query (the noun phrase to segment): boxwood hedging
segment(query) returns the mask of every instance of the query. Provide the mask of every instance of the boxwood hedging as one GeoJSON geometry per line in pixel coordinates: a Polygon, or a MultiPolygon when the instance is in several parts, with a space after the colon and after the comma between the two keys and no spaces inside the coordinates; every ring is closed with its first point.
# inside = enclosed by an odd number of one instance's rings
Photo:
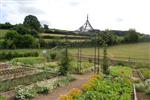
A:
{"type": "Polygon", "coordinates": [[[39,55],[39,53],[34,51],[35,52],[28,52],[20,53],[12,51],[9,51],[7,52],[4,51],[0,53],[0,60],[8,60],[18,57],[38,57],[39,55]]]}

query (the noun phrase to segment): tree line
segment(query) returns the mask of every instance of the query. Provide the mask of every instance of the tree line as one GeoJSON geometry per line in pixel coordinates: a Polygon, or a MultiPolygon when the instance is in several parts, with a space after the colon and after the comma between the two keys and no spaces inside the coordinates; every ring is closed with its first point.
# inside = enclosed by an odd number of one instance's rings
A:
{"type": "MultiPolygon", "coordinates": [[[[8,22],[4,23],[5,24],[0,24],[0,29],[9,29],[9,30],[6,34],[3,41],[0,41],[0,48],[7,49],[26,48],[48,48],[54,47],[58,45],[62,45],[66,44],[64,42],[56,41],[52,41],[46,42],[43,38],[39,36],[39,33],[43,34],[42,33],[42,32],[60,34],[67,34],[65,35],[75,34],[74,32],[62,30],[55,29],[51,29],[45,24],[42,26],[39,21],[37,17],[32,15],[29,15],[24,18],[23,24],[20,24],[12,25],[8,22]]],[[[129,29],[128,31],[120,31],[108,30],[102,31],[95,33],[90,32],[84,33],[78,33],[78,35],[84,35],[89,36],[89,41],[79,42],[81,43],[76,42],[72,43],[73,42],[68,42],[69,46],[74,47],[86,44],[89,46],[92,46],[96,44],[94,43],[98,43],[100,45],[105,41],[106,44],[109,45],[113,45],[123,43],[132,43],[141,42],[150,41],[150,35],[148,35],[142,34],[133,29],[129,29]]]]}

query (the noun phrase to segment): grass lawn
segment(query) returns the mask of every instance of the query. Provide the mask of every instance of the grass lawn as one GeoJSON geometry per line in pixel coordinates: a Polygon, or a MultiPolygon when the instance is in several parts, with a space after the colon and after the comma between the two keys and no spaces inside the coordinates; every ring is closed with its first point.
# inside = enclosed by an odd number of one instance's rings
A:
{"type": "MultiPolygon", "coordinates": [[[[141,43],[129,44],[125,44],[113,46],[108,47],[108,56],[111,57],[123,57],[130,58],[128,57],[132,58],[145,59],[149,59],[149,63],[150,61],[150,42],[146,42],[148,43],[141,43]]],[[[82,48],[82,54],[85,55],[94,55],[94,48],[82,48]]],[[[77,48],[72,48],[68,50],[70,51],[69,52],[72,54],[77,54],[77,48]]],[[[100,48],[100,55],[103,56],[103,50],[104,49],[100,48]]],[[[126,59],[124,58],[118,58],[121,59],[126,59]]]]}

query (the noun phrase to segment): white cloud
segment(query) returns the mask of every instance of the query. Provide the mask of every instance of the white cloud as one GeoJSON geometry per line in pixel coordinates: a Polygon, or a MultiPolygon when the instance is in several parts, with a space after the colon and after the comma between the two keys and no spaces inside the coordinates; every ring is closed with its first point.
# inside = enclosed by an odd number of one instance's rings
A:
{"type": "Polygon", "coordinates": [[[134,28],[138,31],[143,33],[150,34],[149,25],[150,27],[150,17],[149,10],[150,8],[149,3],[150,5],[149,0],[1,0],[3,5],[0,10],[0,12],[1,10],[3,15],[1,15],[1,22],[9,21],[13,23],[21,23],[26,15],[31,14],[36,15],[41,22],[44,23],[49,24],[50,27],[55,28],[66,29],[71,30],[75,30],[85,23],[87,13],[89,14],[89,18],[91,23],[94,28],[103,30],[104,29],[110,29],[123,30],[127,30],[130,28],[134,28]]]}

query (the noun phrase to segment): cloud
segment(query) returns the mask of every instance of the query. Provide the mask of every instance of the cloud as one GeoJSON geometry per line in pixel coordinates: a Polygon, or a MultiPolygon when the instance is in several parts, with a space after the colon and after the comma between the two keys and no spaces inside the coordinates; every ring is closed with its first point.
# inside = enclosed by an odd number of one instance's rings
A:
{"type": "Polygon", "coordinates": [[[20,6],[19,8],[18,6],[18,10],[21,15],[21,13],[28,14],[33,14],[40,15],[38,14],[43,14],[45,13],[41,10],[37,8],[33,7],[23,6],[25,7],[20,6]]]}
{"type": "Polygon", "coordinates": [[[72,6],[76,6],[80,4],[79,2],[71,1],[69,4],[72,6]]]}
{"type": "Polygon", "coordinates": [[[116,20],[115,18],[116,22],[120,22],[125,21],[121,18],[116,18],[116,20]]]}
{"type": "Polygon", "coordinates": [[[87,13],[89,14],[89,19],[91,23],[94,28],[102,30],[105,29],[128,30],[130,28],[135,28],[137,31],[145,33],[150,34],[149,25],[150,27],[150,14],[148,13],[150,8],[149,4],[149,0],[0,0],[4,4],[1,4],[2,9],[0,8],[1,15],[0,18],[0,22],[10,22],[14,24],[23,22],[25,16],[32,14],[36,16],[40,20],[42,24],[50,24],[48,25],[54,28],[57,28],[69,30],[75,30],[78,28],[85,22],[87,13]]]}

